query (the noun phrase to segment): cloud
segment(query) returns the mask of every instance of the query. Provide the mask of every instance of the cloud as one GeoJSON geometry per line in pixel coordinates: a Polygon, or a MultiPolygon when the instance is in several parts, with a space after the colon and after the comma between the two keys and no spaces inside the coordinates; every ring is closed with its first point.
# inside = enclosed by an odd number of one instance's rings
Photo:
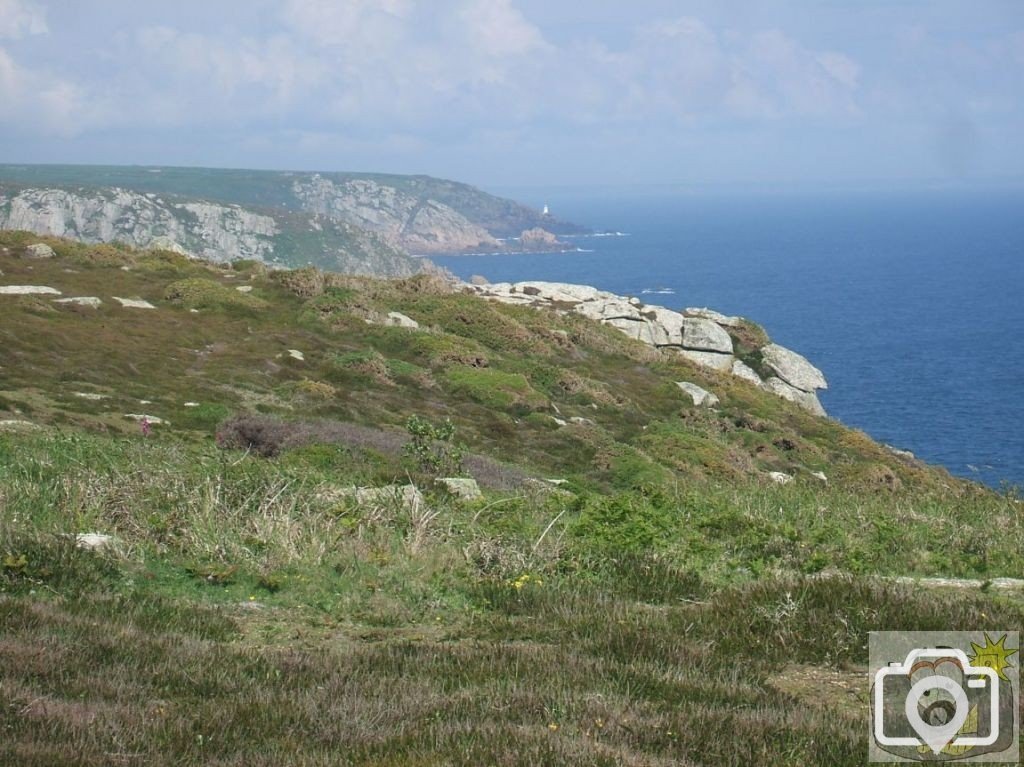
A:
{"type": "Polygon", "coordinates": [[[0,47],[0,124],[60,137],[72,137],[93,125],[95,112],[86,93],[82,87],[70,81],[44,72],[34,71],[19,65],[6,50],[0,47]]]}
{"type": "Polygon", "coordinates": [[[342,46],[358,56],[378,59],[392,52],[396,47],[408,41],[408,21],[416,7],[411,0],[347,0],[340,2],[333,0],[288,0],[281,10],[280,17],[285,27],[296,33],[309,44],[321,47],[342,46]]]}
{"type": "Polygon", "coordinates": [[[528,22],[521,12],[513,7],[510,0],[471,0],[462,4],[457,13],[459,19],[464,26],[466,37],[473,47],[487,57],[503,57],[524,55],[546,46],[542,33],[537,27],[528,22]]]}
{"type": "Polygon", "coordinates": [[[29,36],[45,34],[49,31],[44,10],[29,0],[0,0],[0,39],[18,39],[29,36]]]}

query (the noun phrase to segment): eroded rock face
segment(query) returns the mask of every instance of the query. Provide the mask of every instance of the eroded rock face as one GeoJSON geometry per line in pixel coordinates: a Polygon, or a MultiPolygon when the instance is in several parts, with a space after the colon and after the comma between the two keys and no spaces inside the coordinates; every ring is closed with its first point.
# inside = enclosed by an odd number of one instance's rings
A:
{"type": "Polygon", "coordinates": [[[822,416],[826,415],[825,411],[815,393],[801,390],[790,385],[777,377],[771,377],[763,384],[766,390],[795,403],[807,410],[817,415],[822,416]]]}
{"type": "Polygon", "coordinates": [[[698,317],[711,320],[721,326],[728,327],[735,327],[741,324],[742,318],[735,316],[728,316],[711,309],[704,307],[689,307],[683,310],[683,315],[687,317],[698,317]]]}
{"type": "Polygon", "coordinates": [[[501,244],[488,232],[449,206],[434,200],[424,200],[390,186],[386,186],[369,179],[354,179],[338,184],[315,173],[311,178],[295,181],[291,189],[306,211],[350,224],[379,234],[387,241],[414,253],[438,253],[468,251],[479,249],[499,249],[501,244]]]}
{"type": "Polygon", "coordinates": [[[464,286],[466,290],[494,301],[576,313],[614,327],[629,337],[651,346],[672,350],[700,366],[732,374],[797,404],[815,414],[824,416],[825,412],[814,391],[828,387],[823,374],[802,356],[777,344],[769,344],[760,349],[765,367],[777,374],[766,381],[751,367],[735,357],[732,338],[726,329],[740,325],[742,318],[726,316],[707,308],[688,309],[681,313],[660,306],[645,305],[636,298],[619,296],[590,286],[538,281],[526,281],[515,283],[471,284],[464,286]]]}
{"type": "Polygon", "coordinates": [[[805,392],[812,392],[818,389],[827,389],[828,385],[824,375],[805,358],[797,353],[776,344],[767,344],[761,351],[764,363],[774,371],[784,381],[791,386],[805,392]]]}
{"type": "Polygon", "coordinates": [[[704,367],[723,372],[731,372],[732,367],[735,359],[732,355],[713,352],[686,349],[683,348],[678,350],[681,355],[692,362],[704,367]]]}
{"type": "Polygon", "coordinates": [[[682,319],[683,333],[681,346],[685,348],[700,351],[714,352],[731,355],[733,351],[732,341],[727,332],[711,320],[702,318],[687,318],[682,319]]]}
{"type": "Polygon", "coordinates": [[[19,229],[95,243],[121,241],[138,248],[161,248],[218,261],[241,259],[267,260],[273,251],[273,237],[279,232],[274,219],[236,206],[201,202],[173,204],[155,195],[142,194],[117,188],[104,188],[81,193],[60,189],[25,189],[9,196],[0,196],[0,228],[19,229]]]}
{"type": "Polygon", "coordinates": [[[740,360],[734,360],[731,371],[735,376],[748,381],[760,387],[764,383],[757,372],[740,360]]]}

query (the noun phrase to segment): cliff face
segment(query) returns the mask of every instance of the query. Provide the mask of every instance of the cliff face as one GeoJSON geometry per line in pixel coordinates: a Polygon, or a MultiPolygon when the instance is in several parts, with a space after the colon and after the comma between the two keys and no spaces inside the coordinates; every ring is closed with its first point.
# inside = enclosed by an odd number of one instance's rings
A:
{"type": "Polygon", "coordinates": [[[236,205],[197,200],[166,199],[157,194],[102,187],[88,189],[36,188],[0,190],[0,229],[18,229],[94,243],[122,242],[138,248],[162,248],[220,263],[243,259],[286,265],[314,264],[333,271],[362,275],[407,277],[422,270],[427,263],[411,258],[396,244],[371,231],[346,222],[304,213],[258,212],[236,205]]]}
{"type": "Polygon", "coordinates": [[[526,230],[525,249],[563,249],[553,234],[579,232],[583,229],[465,184],[424,176],[108,166],[28,166],[0,165],[0,229],[20,229],[95,243],[118,241],[140,248],[160,247],[215,261],[253,259],[288,266],[314,265],[330,271],[375,276],[408,276],[430,268],[429,263],[409,256],[446,253],[505,252],[520,248],[513,240],[526,230]]]}
{"type": "Polygon", "coordinates": [[[379,234],[387,241],[414,253],[446,253],[481,249],[498,250],[502,246],[486,229],[471,222],[463,215],[447,205],[432,199],[425,199],[370,179],[356,179],[336,183],[317,174],[309,178],[293,181],[292,190],[304,210],[353,225],[379,234]]]}
{"type": "Polygon", "coordinates": [[[121,241],[136,247],[161,247],[216,261],[243,259],[269,260],[273,254],[275,236],[280,232],[274,219],[239,207],[202,202],[170,203],[153,194],[141,194],[115,188],[76,192],[59,189],[28,189],[12,194],[0,196],[0,228],[25,230],[95,243],[121,241]]]}

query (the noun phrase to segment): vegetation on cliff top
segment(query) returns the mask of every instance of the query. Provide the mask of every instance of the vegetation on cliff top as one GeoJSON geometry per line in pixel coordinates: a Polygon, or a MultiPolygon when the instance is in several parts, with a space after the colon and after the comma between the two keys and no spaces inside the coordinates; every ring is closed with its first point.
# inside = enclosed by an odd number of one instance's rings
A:
{"type": "Polygon", "coordinates": [[[991,578],[1020,575],[1024,520],[1015,494],[998,494],[889,452],[859,432],[811,415],[738,379],[698,368],[583,318],[485,302],[426,275],[393,282],[301,270],[275,273],[251,262],[216,267],[179,256],[50,240],[56,259],[23,259],[27,234],[0,233],[2,283],[53,286],[69,296],[99,296],[100,308],[54,303],[48,296],[0,297],[0,626],[0,762],[30,765],[91,764],[702,764],[862,764],[867,630],[883,628],[938,629],[1020,625],[1021,601],[990,590],[941,595],[887,579],[905,575],[991,578]],[[463,501],[434,484],[425,433],[449,442],[485,492],[481,500],[463,501]],[[360,501],[345,489],[413,482],[421,494],[360,501]],[[691,380],[720,396],[717,409],[696,408],[675,384],[691,380]],[[76,535],[93,532],[113,536],[99,551],[76,547],[76,535]],[[124,309],[112,296],[146,298],[156,309],[124,309]],[[418,322],[416,329],[387,324],[395,310],[418,322]],[[768,480],[770,470],[795,476],[786,486],[768,480]],[[148,436],[131,415],[154,420],[148,436]]]}

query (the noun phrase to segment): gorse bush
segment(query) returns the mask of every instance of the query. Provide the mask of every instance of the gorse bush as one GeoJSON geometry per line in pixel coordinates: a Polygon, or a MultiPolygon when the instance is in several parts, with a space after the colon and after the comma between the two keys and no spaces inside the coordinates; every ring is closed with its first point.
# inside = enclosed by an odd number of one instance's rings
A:
{"type": "Polygon", "coordinates": [[[412,438],[403,448],[403,454],[414,462],[418,470],[436,476],[451,476],[461,473],[465,448],[455,442],[455,425],[447,419],[439,425],[435,425],[423,418],[413,415],[406,422],[406,428],[412,438]]]}

